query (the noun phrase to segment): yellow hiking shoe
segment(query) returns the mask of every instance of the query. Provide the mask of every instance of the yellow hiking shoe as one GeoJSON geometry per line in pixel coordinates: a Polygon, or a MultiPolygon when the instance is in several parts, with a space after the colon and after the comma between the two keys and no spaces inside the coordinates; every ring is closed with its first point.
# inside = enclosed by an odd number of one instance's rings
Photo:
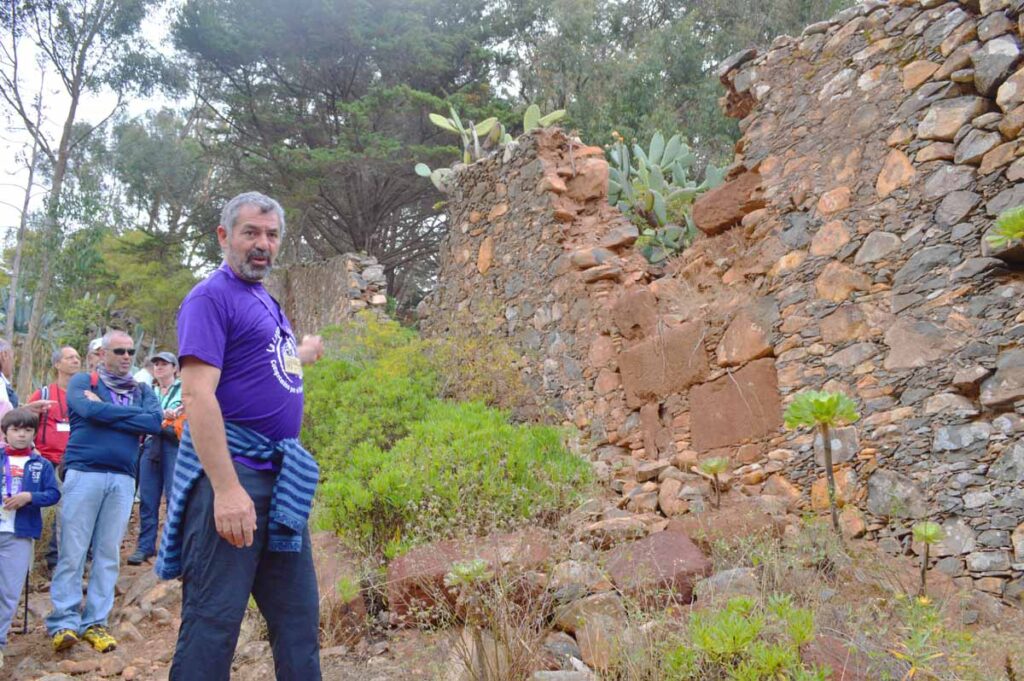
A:
{"type": "Polygon", "coordinates": [[[70,629],[65,629],[57,631],[52,640],[53,651],[58,652],[68,649],[75,645],[80,640],[76,632],[70,629]]]}
{"type": "Polygon", "coordinates": [[[86,629],[83,635],[83,639],[92,645],[95,650],[102,653],[109,652],[116,649],[117,643],[116,639],[101,625],[93,625],[86,629]]]}

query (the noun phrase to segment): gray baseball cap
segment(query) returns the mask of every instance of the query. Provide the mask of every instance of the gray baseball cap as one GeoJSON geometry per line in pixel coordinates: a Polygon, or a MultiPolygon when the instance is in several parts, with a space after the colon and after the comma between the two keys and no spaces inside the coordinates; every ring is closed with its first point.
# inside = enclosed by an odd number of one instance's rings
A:
{"type": "Polygon", "coordinates": [[[167,351],[163,351],[150,356],[149,361],[162,360],[176,367],[178,366],[178,361],[176,356],[172,353],[167,351]]]}

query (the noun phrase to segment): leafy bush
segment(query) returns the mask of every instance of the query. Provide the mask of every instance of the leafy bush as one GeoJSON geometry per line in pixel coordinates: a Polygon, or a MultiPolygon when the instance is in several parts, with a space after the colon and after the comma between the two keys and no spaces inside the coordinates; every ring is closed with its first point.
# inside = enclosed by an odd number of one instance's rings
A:
{"type": "Polygon", "coordinates": [[[577,501],[577,487],[589,480],[589,466],[564,448],[561,432],[553,427],[512,425],[506,411],[491,408],[480,402],[451,402],[439,399],[439,379],[424,342],[395,323],[363,317],[328,334],[328,357],[307,372],[307,409],[304,439],[321,464],[322,480],[317,510],[319,523],[344,535],[372,555],[393,557],[415,544],[435,539],[486,532],[550,514],[557,515],[577,501]]]}
{"type": "Polygon", "coordinates": [[[791,679],[795,681],[823,681],[831,677],[828,670],[804,664],[801,659],[800,648],[812,640],[814,632],[814,617],[810,610],[795,607],[789,597],[776,595],[770,598],[766,606],[758,606],[753,599],[742,597],[732,598],[723,610],[696,612],[691,616],[685,639],[670,646],[664,657],[663,678],[684,681],[709,681],[719,679],[750,681],[766,679],[791,679]]]}
{"type": "Polygon", "coordinates": [[[308,370],[305,383],[307,412],[305,418],[304,442],[318,456],[326,479],[335,473],[338,463],[362,442],[385,448],[406,435],[410,423],[424,416],[437,383],[437,378],[422,350],[422,343],[395,322],[382,322],[368,315],[346,325],[326,332],[327,357],[308,370]]]}
{"type": "Polygon", "coordinates": [[[369,552],[392,557],[420,542],[469,534],[480,534],[548,513],[555,514],[572,505],[579,496],[575,489],[590,478],[587,463],[564,450],[558,430],[544,426],[520,426],[509,424],[506,413],[478,403],[455,403],[432,399],[422,419],[409,424],[408,434],[387,450],[366,440],[339,461],[321,492],[323,520],[340,533],[354,540],[369,552]]]}

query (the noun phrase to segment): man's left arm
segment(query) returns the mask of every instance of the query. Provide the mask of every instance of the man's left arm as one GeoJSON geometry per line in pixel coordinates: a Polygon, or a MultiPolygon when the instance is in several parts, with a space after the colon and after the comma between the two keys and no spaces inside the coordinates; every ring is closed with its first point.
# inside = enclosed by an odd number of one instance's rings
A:
{"type": "Polygon", "coordinates": [[[141,401],[132,414],[126,415],[121,419],[107,424],[111,428],[125,432],[136,434],[159,434],[162,429],[163,414],[158,400],[149,385],[140,386],[141,401]]]}

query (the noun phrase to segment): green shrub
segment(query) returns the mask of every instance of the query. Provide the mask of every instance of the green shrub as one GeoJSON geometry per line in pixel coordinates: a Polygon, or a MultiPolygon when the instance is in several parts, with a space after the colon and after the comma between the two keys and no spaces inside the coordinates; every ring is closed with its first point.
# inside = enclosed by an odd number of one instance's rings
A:
{"type": "MultiPolygon", "coordinates": [[[[395,323],[364,316],[326,333],[327,357],[307,371],[304,441],[322,466],[317,511],[317,522],[342,534],[371,555],[392,557],[415,544],[435,539],[477,534],[562,512],[576,502],[578,486],[590,480],[589,465],[565,449],[560,431],[552,427],[512,425],[507,411],[492,408],[479,401],[451,402],[439,398],[443,385],[438,377],[438,343],[428,344],[395,323]]],[[[488,395],[505,383],[482,383],[475,390],[488,395]]],[[[450,362],[455,354],[441,354],[450,362]]]]}
{"type": "Polygon", "coordinates": [[[526,519],[562,512],[578,499],[577,487],[589,480],[589,466],[564,448],[559,431],[548,426],[520,426],[509,424],[507,414],[478,403],[455,403],[433,400],[422,419],[409,424],[408,434],[387,450],[366,441],[356,447],[331,474],[320,492],[322,521],[372,554],[394,557],[417,543],[443,538],[482,534],[494,529],[509,527],[526,519]]]}
{"type": "Polygon", "coordinates": [[[304,441],[320,462],[325,478],[333,476],[339,462],[363,442],[385,449],[407,434],[410,423],[423,417],[437,388],[437,377],[423,353],[422,343],[411,333],[394,322],[382,322],[368,316],[344,326],[332,328],[326,333],[327,357],[308,369],[305,382],[306,402],[304,441]]]}
{"type": "Polygon", "coordinates": [[[813,615],[810,610],[795,607],[787,596],[772,596],[764,606],[758,606],[753,599],[742,597],[732,598],[723,610],[702,611],[692,614],[683,640],[677,640],[668,647],[663,658],[663,678],[679,681],[707,681],[719,679],[750,681],[767,679],[824,680],[829,678],[829,671],[802,663],[800,651],[813,637],[814,626],[813,615]]]}

